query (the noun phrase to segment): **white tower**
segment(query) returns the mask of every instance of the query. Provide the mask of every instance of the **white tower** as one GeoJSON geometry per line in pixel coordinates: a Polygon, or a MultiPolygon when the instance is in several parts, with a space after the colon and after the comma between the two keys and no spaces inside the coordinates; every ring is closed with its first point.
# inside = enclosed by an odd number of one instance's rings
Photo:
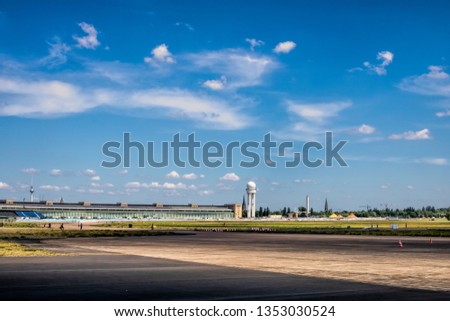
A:
{"type": "Polygon", "coordinates": [[[256,206],[255,202],[256,192],[256,186],[255,182],[251,181],[250,180],[247,184],[247,188],[246,189],[248,198],[247,207],[247,217],[250,218],[255,218],[256,206]]]}
{"type": "Polygon", "coordinates": [[[310,201],[308,193],[306,196],[306,215],[309,216],[310,214],[310,201]]]}
{"type": "Polygon", "coordinates": [[[34,189],[32,185],[31,185],[30,189],[29,193],[30,191],[30,202],[33,202],[34,200],[34,195],[33,197],[34,189]]]}
{"type": "Polygon", "coordinates": [[[30,191],[29,189],[30,195],[30,201],[31,203],[34,202],[34,196],[33,196],[35,189],[34,191],[33,182],[34,180],[33,173],[31,174],[31,178],[30,191]]]}

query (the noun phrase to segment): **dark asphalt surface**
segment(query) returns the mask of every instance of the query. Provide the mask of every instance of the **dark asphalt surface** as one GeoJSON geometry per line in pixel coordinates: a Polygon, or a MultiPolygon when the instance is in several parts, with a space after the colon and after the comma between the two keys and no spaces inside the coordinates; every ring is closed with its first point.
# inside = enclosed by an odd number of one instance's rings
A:
{"type": "Polygon", "coordinates": [[[6,258],[0,258],[0,300],[89,300],[264,300],[450,300],[450,293],[408,289],[343,281],[233,268],[130,255],[118,255],[102,253],[93,253],[88,255],[72,256],[6,258]]]}

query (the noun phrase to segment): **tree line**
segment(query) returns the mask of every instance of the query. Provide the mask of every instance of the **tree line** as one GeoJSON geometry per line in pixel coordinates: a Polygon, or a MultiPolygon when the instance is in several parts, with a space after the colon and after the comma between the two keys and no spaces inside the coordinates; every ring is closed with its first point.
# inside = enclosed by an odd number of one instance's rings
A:
{"type": "MultiPolygon", "coordinates": [[[[382,209],[374,208],[368,208],[364,210],[352,211],[338,211],[334,212],[331,208],[329,211],[315,211],[312,207],[308,216],[315,217],[327,217],[333,213],[346,217],[352,213],[359,217],[381,217],[404,218],[446,218],[450,221],[450,207],[446,208],[435,208],[433,205],[420,208],[408,207],[401,209],[386,208],[382,209]]],[[[271,215],[280,215],[283,217],[287,217],[294,212],[297,212],[299,217],[307,217],[306,209],[303,205],[293,210],[289,207],[284,207],[278,210],[273,211],[268,207],[260,207],[255,213],[256,217],[267,217],[271,215]]],[[[243,216],[246,217],[246,211],[244,211],[243,216]]]]}

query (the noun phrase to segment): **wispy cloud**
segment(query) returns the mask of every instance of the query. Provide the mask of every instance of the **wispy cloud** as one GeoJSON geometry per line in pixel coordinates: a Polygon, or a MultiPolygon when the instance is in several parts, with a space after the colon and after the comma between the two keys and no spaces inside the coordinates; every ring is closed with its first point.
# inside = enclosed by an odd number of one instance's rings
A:
{"type": "Polygon", "coordinates": [[[227,87],[230,89],[255,86],[262,84],[265,76],[278,67],[278,62],[271,57],[237,49],[227,49],[216,51],[209,51],[184,55],[182,59],[186,60],[185,68],[197,72],[203,72],[216,74],[225,76],[227,80],[227,87]]]}
{"type": "Polygon", "coordinates": [[[180,89],[155,89],[146,91],[138,91],[128,97],[122,97],[129,107],[149,108],[158,110],[165,113],[165,115],[171,118],[186,119],[196,120],[202,123],[207,127],[213,127],[219,129],[240,129],[249,126],[249,117],[239,112],[240,108],[231,106],[224,100],[203,95],[180,89]]]}
{"type": "Polygon", "coordinates": [[[303,178],[305,179],[295,179],[294,181],[295,183],[310,184],[315,184],[316,182],[315,180],[311,179],[307,179],[303,178]]]}
{"type": "Polygon", "coordinates": [[[176,21],[175,26],[180,27],[184,27],[190,31],[194,31],[194,29],[191,24],[183,22],[177,22],[176,21]]]}
{"type": "Polygon", "coordinates": [[[299,140],[304,141],[317,139],[318,135],[323,135],[326,130],[330,130],[329,127],[332,119],[338,116],[340,112],[352,106],[352,102],[348,100],[346,101],[336,101],[321,103],[307,103],[288,100],[286,102],[288,112],[293,116],[290,124],[283,130],[274,132],[277,136],[282,138],[299,140]]]}
{"type": "Polygon", "coordinates": [[[85,22],[82,22],[78,24],[81,28],[87,35],[81,37],[76,35],[73,36],[73,39],[77,41],[77,46],[80,47],[88,49],[93,49],[97,48],[100,44],[100,43],[97,38],[98,34],[98,33],[94,26],[85,22]]]}
{"type": "Polygon", "coordinates": [[[48,43],[49,47],[48,51],[49,51],[48,55],[45,57],[41,59],[41,63],[45,64],[52,68],[56,67],[63,64],[67,62],[67,53],[72,49],[67,44],[63,43],[59,37],[55,37],[53,42],[48,43]]]}
{"type": "Polygon", "coordinates": [[[250,118],[240,111],[241,107],[239,101],[234,107],[226,100],[209,96],[202,93],[197,93],[176,88],[140,90],[126,89],[83,88],[70,83],[57,80],[46,81],[46,80],[37,81],[0,77],[0,99],[3,93],[7,98],[0,107],[0,116],[16,116],[42,118],[57,117],[84,112],[100,106],[110,106],[125,112],[132,110],[152,110],[153,115],[157,112],[167,118],[185,118],[198,121],[206,127],[210,126],[219,129],[240,129],[248,126],[250,118]]]}
{"type": "Polygon", "coordinates": [[[247,38],[244,40],[250,44],[250,50],[253,51],[254,51],[254,47],[255,49],[256,47],[264,45],[264,43],[263,41],[252,38],[247,38]]]}
{"type": "Polygon", "coordinates": [[[295,49],[296,45],[296,43],[292,41],[284,41],[286,42],[281,42],[277,44],[273,51],[274,52],[278,54],[281,53],[288,53],[295,49]]]}
{"type": "Polygon", "coordinates": [[[21,170],[23,171],[21,172],[28,174],[35,174],[40,172],[40,170],[35,168],[26,168],[21,170]]]}
{"type": "Polygon", "coordinates": [[[396,140],[426,140],[431,139],[430,132],[428,129],[424,129],[414,132],[415,131],[410,131],[404,132],[400,134],[393,134],[388,137],[389,139],[396,140]]]}
{"type": "Polygon", "coordinates": [[[419,159],[415,160],[416,163],[420,163],[434,165],[448,165],[449,163],[449,161],[445,158],[421,158],[423,159],[419,159]]]}
{"type": "Polygon", "coordinates": [[[322,123],[331,118],[334,117],[341,111],[352,106],[352,101],[341,101],[322,103],[302,103],[291,101],[287,101],[287,105],[288,111],[298,116],[306,121],[317,123],[322,123]]]}
{"type": "Polygon", "coordinates": [[[62,175],[62,171],[59,169],[53,169],[50,171],[50,175],[53,176],[60,176],[62,175]]]}
{"type": "Polygon", "coordinates": [[[450,116],[450,110],[447,110],[443,112],[438,112],[437,111],[436,116],[441,117],[446,117],[450,116]]]}
{"type": "Polygon", "coordinates": [[[405,78],[397,85],[402,90],[422,95],[437,96],[450,97],[450,79],[449,74],[445,72],[443,66],[428,66],[428,73],[422,74],[417,76],[413,76],[405,78]]]}
{"type": "Polygon", "coordinates": [[[174,59],[172,54],[169,50],[167,45],[165,44],[161,44],[153,49],[151,52],[152,56],[150,57],[145,57],[144,60],[147,63],[175,63],[175,59],[174,59]]]}
{"type": "Polygon", "coordinates": [[[65,186],[49,185],[43,185],[39,187],[39,188],[43,190],[55,191],[56,192],[66,190],[66,191],[70,190],[70,188],[69,186],[65,186]]]}
{"type": "Polygon", "coordinates": [[[55,80],[51,81],[31,81],[19,79],[10,79],[0,76],[0,93],[9,94],[9,98],[5,103],[0,106],[0,115],[7,116],[34,116],[38,117],[47,116],[67,115],[67,114],[83,112],[100,104],[101,102],[100,96],[95,93],[82,92],[79,87],[69,83],[55,80]]]}

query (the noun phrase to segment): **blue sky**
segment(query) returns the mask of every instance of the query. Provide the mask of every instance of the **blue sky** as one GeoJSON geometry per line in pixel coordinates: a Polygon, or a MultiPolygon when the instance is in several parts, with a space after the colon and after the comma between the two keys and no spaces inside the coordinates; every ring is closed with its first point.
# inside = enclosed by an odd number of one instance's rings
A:
{"type": "Polygon", "coordinates": [[[450,25],[448,1],[365,1],[229,1],[220,5],[211,1],[0,1],[0,128],[2,156],[0,160],[0,199],[28,199],[29,185],[33,179],[37,198],[69,201],[118,202],[145,202],[219,204],[241,201],[247,180],[254,180],[258,185],[257,205],[273,208],[304,206],[306,193],[310,195],[312,208],[322,209],[326,197],[332,209],[360,209],[364,204],[372,207],[449,206],[450,184],[450,74],[450,25]],[[268,131],[279,142],[294,141],[297,148],[309,140],[323,142],[325,131],[333,131],[335,140],[348,140],[341,154],[350,166],[283,168],[269,168],[263,164],[253,169],[240,168],[236,162],[232,168],[177,168],[172,164],[166,168],[138,167],[135,161],[130,168],[102,169],[102,145],[109,140],[121,141],[123,132],[130,132],[133,140],[159,142],[170,140],[178,131],[184,139],[192,132],[200,142],[261,141],[268,131]]]}

